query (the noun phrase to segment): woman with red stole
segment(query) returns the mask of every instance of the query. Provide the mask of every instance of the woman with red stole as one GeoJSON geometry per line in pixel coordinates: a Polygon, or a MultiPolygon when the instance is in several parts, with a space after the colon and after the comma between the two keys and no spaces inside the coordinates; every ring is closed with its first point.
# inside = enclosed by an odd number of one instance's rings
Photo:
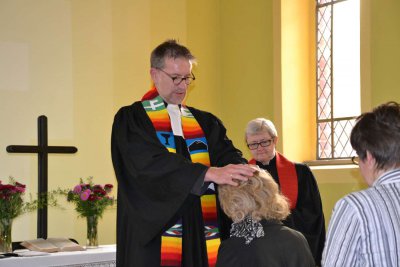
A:
{"type": "Polygon", "coordinates": [[[258,165],[261,168],[267,170],[278,184],[282,193],[289,199],[291,214],[284,222],[285,225],[300,232],[305,236],[307,240],[316,263],[319,267],[325,240],[325,223],[320,194],[316,180],[308,166],[304,164],[291,162],[280,153],[276,151],[276,147],[278,140],[278,135],[275,126],[271,121],[264,118],[258,118],[250,121],[247,125],[245,135],[245,139],[252,156],[249,163],[258,165]]]}

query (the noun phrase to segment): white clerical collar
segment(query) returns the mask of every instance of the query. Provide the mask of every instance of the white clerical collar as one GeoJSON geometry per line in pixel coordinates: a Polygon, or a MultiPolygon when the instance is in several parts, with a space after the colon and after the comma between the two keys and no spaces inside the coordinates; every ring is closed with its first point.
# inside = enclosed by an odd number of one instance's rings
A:
{"type": "Polygon", "coordinates": [[[181,115],[180,106],[178,105],[172,104],[168,104],[167,107],[168,112],[170,117],[171,125],[173,133],[176,136],[181,136],[183,137],[182,125],[181,120],[181,115]]]}

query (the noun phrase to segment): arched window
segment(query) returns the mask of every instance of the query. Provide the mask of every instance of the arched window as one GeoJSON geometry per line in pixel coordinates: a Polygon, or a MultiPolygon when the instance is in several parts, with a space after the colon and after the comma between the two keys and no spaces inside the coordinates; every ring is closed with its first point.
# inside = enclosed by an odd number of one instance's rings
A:
{"type": "Polygon", "coordinates": [[[349,137],[356,118],[361,113],[360,80],[360,0],[317,0],[317,6],[316,10],[317,16],[317,109],[317,136],[318,140],[317,159],[336,159],[349,158],[355,155],[350,143],[349,137]]]}

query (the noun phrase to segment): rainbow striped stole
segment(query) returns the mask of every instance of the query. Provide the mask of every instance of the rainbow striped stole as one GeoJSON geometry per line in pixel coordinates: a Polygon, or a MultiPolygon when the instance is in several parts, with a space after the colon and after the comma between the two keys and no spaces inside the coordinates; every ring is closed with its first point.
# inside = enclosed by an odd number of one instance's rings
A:
{"type": "MultiPolygon", "coordinates": [[[[154,87],[142,99],[142,104],[153,125],[156,130],[156,134],[160,142],[172,153],[176,153],[176,147],[169,116],[163,100],[158,94],[154,87]]],[[[190,154],[191,161],[195,163],[201,163],[210,167],[210,160],[208,150],[208,145],[202,129],[188,108],[182,105],[181,110],[182,128],[185,141],[190,154]]],[[[208,189],[201,197],[201,207],[205,229],[204,230],[207,252],[209,266],[215,266],[216,262],[217,254],[220,243],[219,232],[217,221],[217,217],[216,198],[215,191],[208,189]]],[[[169,229],[162,235],[161,250],[161,266],[181,266],[182,262],[182,222],[181,218],[174,226],[169,229]]]]}

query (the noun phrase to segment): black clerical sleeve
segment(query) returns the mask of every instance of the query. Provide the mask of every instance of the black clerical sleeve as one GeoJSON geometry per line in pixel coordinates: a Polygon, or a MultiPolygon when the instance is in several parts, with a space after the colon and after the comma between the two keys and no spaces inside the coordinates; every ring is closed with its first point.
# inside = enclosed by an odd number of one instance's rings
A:
{"type": "MultiPolygon", "coordinates": [[[[187,200],[191,198],[191,190],[198,179],[204,175],[208,167],[198,163],[193,163],[182,155],[171,153],[159,142],[152,124],[139,101],[130,106],[121,108],[115,116],[113,125],[111,145],[113,165],[118,182],[117,251],[118,264],[128,264],[134,262],[139,266],[155,266],[159,260],[159,238],[162,232],[172,226],[175,218],[180,216],[190,205],[187,200]]],[[[233,147],[232,143],[226,136],[226,131],[221,122],[211,114],[190,108],[192,113],[198,121],[204,132],[208,143],[211,162],[212,166],[223,166],[227,164],[245,162],[240,151],[233,147]]]]}

